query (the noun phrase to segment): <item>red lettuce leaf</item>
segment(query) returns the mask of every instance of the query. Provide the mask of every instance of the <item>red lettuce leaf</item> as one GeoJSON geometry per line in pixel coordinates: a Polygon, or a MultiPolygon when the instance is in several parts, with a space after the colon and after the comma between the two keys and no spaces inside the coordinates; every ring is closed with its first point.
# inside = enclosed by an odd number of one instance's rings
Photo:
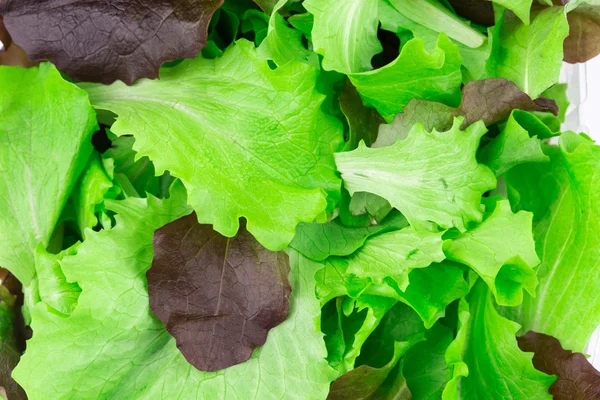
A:
{"type": "Polygon", "coordinates": [[[269,330],[283,322],[288,314],[291,289],[288,278],[290,268],[287,255],[282,252],[274,253],[264,249],[242,226],[236,238],[227,238],[214,231],[210,225],[198,224],[196,214],[192,213],[164,226],[155,232],[153,243],[155,251],[152,266],[147,273],[150,306],[155,316],[161,320],[176,340],[178,347],[187,360],[199,370],[216,371],[248,360],[255,348],[264,344],[269,330]]]}
{"type": "Polygon", "coordinates": [[[523,351],[534,352],[533,365],[538,370],[548,374],[557,375],[558,379],[551,385],[549,391],[553,396],[555,400],[590,400],[600,398],[600,372],[593,367],[582,353],[573,353],[572,351],[563,349],[559,341],[551,336],[531,331],[517,338],[519,346],[523,351]]]}
{"type": "Polygon", "coordinates": [[[4,18],[4,23],[14,42],[23,49],[31,61],[49,60],[75,80],[99,82],[107,84],[119,79],[129,84],[142,77],[156,78],[163,62],[184,58],[196,57],[201,49],[206,45],[208,25],[212,15],[224,0],[157,0],[137,1],[115,0],[98,1],[82,0],[6,0],[0,2],[0,13],[4,18]]]}

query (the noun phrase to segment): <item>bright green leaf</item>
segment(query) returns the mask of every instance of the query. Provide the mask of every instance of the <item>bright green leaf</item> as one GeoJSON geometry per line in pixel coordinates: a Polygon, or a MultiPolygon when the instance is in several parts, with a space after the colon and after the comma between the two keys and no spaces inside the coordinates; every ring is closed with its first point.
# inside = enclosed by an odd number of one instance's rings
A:
{"type": "Polygon", "coordinates": [[[468,369],[468,375],[460,377],[460,382],[453,381],[444,392],[444,399],[478,399],[485,398],[502,399],[506,398],[519,399],[550,399],[548,388],[555,378],[535,370],[531,361],[532,354],[522,353],[518,346],[515,335],[519,328],[518,324],[499,315],[494,306],[491,293],[482,282],[478,282],[468,298],[468,320],[461,320],[462,325],[455,345],[448,349],[447,360],[451,362],[455,361],[455,356],[461,355],[468,369]]]}
{"type": "Polygon", "coordinates": [[[349,0],[345,1],[331,0],[306,0],[303,4],[306,9],[314,15],[314,24],[311,36],[315,51],[323,56],[323,69],[328,70],[334,70],[346,74],[368,71],[372,69],[371,58],[383,49],[377,38],[378,14],[378,0],[349,0]]]}
{"type": "Polygon", "coordinates": [[[363,245],[366,239],[370,236],[385,232],[405,228],[408,224],[406,220],[401,214],[397,212],[384,219],[380,224],[363,227],[347,227],[337,218],[325,224],[311,223],[312,224],[302,223],[298,225],[296,235],[290,246],[308,258],[319,261],[325,260],[328,256],[345,256],[353,253],[363,245]]]}
{"type": "Polygon", "coordinates": [[[445,258],[442,248],[442,232],[418,232],[409,227],[401,230],[384,233],[368,239],[364,246],[346,259],[348,265],[347,272],[363,279],[370,279],[375,285],[381,285],[386,278],[391,278],[401,291],[405,291],[409,284],[409,272],[416,268],[424,268],[435,262],[442,262],[445,258]]]}
{"type": "Polygon", "coordinates": [[[189,192],[189,202],[196,212],[199,222],[214,224],[214,229],[227,236],[234,236],[239,226],[239,217],[246,217],[248,230],[266,247],[272,250],[282,249],[292,240],[297,222],[310,222],[326,210],[328,200],[332,206],[339,197],[339,181],[336,177],[332,154],[342,144],[341,124],[320,109],[324,96],[315,89],[318,72],[301,62],[293,62],[272,71],[266,61],[258,59],[253,44],[243,40],[227,50],[223,57],[213,60],[199,58],[184,61],[175,67],[163,69],[159,80],[143,80],[130,87],[119,83],[108,86],[81,84],[88,92],[95,108],[114,111],[118,117],[111,130],[118,135],[133,134],[136,139],[133,147],[141,156],[148,155],[159,173],[168,170],[183,181],[189,192]]]}
{"type": "Polygon", "coordinates": [[[546,152],[551,158],[551,164],[540,164],[533,168],[517,167],[506,176],[507,183],[512,192],[518,195],[518,207],[533,211],[535,215],[534,233],[538,254],[542,260],[538,274],[540,282],[534,297],[526,296],[518,320],[525,331],[530,330],[554,336],[560,340],[564,348],[576,351],[583,351],[600,318],[598,291],[592,288],[600,260],[600,243],[598,233],[600,229],[600,210],[597,205],[600,201],[600,147],[581,136],[568,132],[561,136],[558,148],[547,147],[546,152]]]}
{"type": "Polygon", "coordinates": [[[400,54],[393,62],[377,70],[349,75],[350,79],[362,97],[366,105],[376,108],[383,117],[389,122],[414,98],[439,102],[452,106],[458,106],[461,98],[460,85],[462,80],[461,71],[461,58],[457,48],[444,34],[440,34],[435,49],[430,53],[426,51],[424,42],[420,39],[412,39],[402,47],[400,54]]]}
{"type": "Polygon", "coordinates": [[[495,172],[496,176],[500,176],[516,165],[532,162],[546,162],[550,160],[543,152],[541,148],[541,141],[535,136],[531,137],[529,132],[519,124],[512,113],[500,134],[478,151],[478,159],[482,162],[487,165],[495,172]]]}
{"type": "Polygon", "coordinates": [[[34,276],[34,250],[40,242],[46,247],[68,197],[92,150],[90,138],[97,126],[94,112],[85,93],[74,85],[63,80],[58,71],[49,63],[43,63],[38,67],[24,69],[16,67],[0,67],[0,114],[2,118],[0,129],[0,207],[3,215],[0,221],[0,265],[8,269],[26,286],[34,276]]]}
{"type": "Polygon", "coordinates": [[[486,167],[477,163],[475,153],[480,139],[487,130],[481,121],[461,131],[462,118],[456,118],[453,126],[448,132],[426,131],[421,124],[415,125],[405,140],[399,140],[391,146],[374,149],[361,146],[355,151],[336,154],[336,162],[345,184],[350,193],[359,192],[368,192],[376,194],[388,200],[392,206],[401,211],[415,228],[431,227],[432,222],[444,228],[456,227],[463,232],[468,221],[480,221],[482,217],[480,206],[481,197],[486,191],[495,187],[496,181],[491,171],[486,167]]]}
{"type": "Polygon", "coordinates": [[[468,265],[484,280],[494,294],[497,302],[501,305],[516,306],[523,301],[523,288],[531,294],[535,293],[537,282],[536,274],[534,269],[540,261],[536,253],[532,232],[532,213],[520,211],[515,214],[511,211],[510,203],[506,200],[499,200],[490,215],[478,226],[445,243],[444,250],[449,259],[468,265]]]}
{"type": "Polygon", "coordinates": [[[530,25],[525,24],[509,13],[505,13],[493,32],[493,47],[492,54],[488,62],[488,73],[490,77],[505,78],[513,82],[533,99],[537,98],[540,94],[553,85],[557,83],[563,58],[563,41],[568,34],[569,28],[563,7],[551,7],[543,10],[536,15],[530,25]]]}
{"type": "Polygon", "coordinates": [[[139,399],[146,398],[193,399],[209,397],[220,399],[272,399],[286,397],[311,399],[324,398],[335,375],[325,360],[325,347],[319,328],[319,303],[314,294],[314,266],[295,252],[290,253],[292,295],[290,299],[290,313],[286,321],[270,331],[266,344],[247,362],[213,373],[198,371],[186,361],[162,323],[152,316],[149,308],[145,274],[152,261],[152,238],[155,229],[191,211],[186,205],[185,196],[180,185],[175,185],[169,199],[160,201],[153,197],[120,201],[107,201],[107,207],[118,213],[116,226],[112,229],[90,234],[74,256],[65,257],[61,263],[67,279],[78,283],[82,290],[78,305],[68,319],[49,313],[41,303],[32,310],[34,336],[28,343],[28,350],[15,372],[15,377],[32,398],[116,398],[139,399]]]}

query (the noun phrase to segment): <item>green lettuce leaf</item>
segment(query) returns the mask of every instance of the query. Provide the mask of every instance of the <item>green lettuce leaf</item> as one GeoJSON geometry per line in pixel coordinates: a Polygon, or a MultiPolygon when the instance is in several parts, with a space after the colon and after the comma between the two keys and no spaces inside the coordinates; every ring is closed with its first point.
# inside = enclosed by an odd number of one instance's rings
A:
{"type": "Polygon", "coordinates": [[[532,5],[533,0],[491,0],[495,3],[507,9],[512,11],[525,25],[529,25],[530,21],[530,12],[532,5]]]}
{"type": "Polygon", "coordinates": [[[363,352],[359,360],[361,365],[341,376],[332,383],[328,399],[374,399],[410,398],[410,394],[402,374],[401,359],[412,346],[424,339],[425,329],[422,322],[415,312],[400,302],[388,311],[375,332],[363,346],[363,352]]]}
{"type": "Polygon", "coordinates": [[[340,108],[346,118],[349,128],[349,137],[346,143],[345,149],[352,150],[356,148],[361,140],[364,140],[368,147],[376,140],[378,134],[379,126],[386,122],[375,109],[365,107],[362,100],[354,86],[348,81],[339,95],[340,108]]]}
{"type": "Polygon", "coordinates": [[[95,116],[85,92],[62,79],[61,74],[50,64],[44,63],[37,67],[26,69],[11,67],[0,67],[0,85],[2,89],[0,96],[0,112],[2,119],[0,126],[0,168],[2,178],[0,182],[0,207],[3,215],[0,221],[0,265],[8,269],[26,286],[34,276],[34,251],[39,242],[47,246],[69,194],[92,152],[91,135],[97,127],[95,116]]]}
{"type": "Polygon", "coordinates": [[[424,322],[427,328],[431,327],[438,319],[444,316],[446,307],[454,301],[466,295],[470,289],[464,278],[464,270],[457,264],[446,261],[423,268],[413,269],[409,276],[409,284],[405,291],[400,290],[393,282],[386,280],[382,285],[376,285],[369,279],[362,279],[347,272],[349,264],[346,259],[338,257],[332,257],[322,264],[316,275],[318,297],[325,303],[335,297],[346,295],[356,298],[363,294],[368,294],[392,298],[402,302],[414,309],[424,322]],[[432,287],[437,289],[431,292],[432,287]]]}
{"type": "Polygon", "coordinates": [[[461,65],[461,58],[456,45],[451,42],[445,34],[440,34],[435,49],[429,53],[425,48],[425,43],[420,39],[409,40],[402,48],[399,56],[392,63],[373,71],[349,74],[349,78],[360,94],[366,105],[376,108],[386,121],[390,122],[413,98],[440,102],[452,106],[456,106],[460,103],[461,65]]]}
{"type": "Polygon", "coordinates": [[[362,227],[347,227],[337,218],[325,224],[311,223],[312,224],[302,223],[298,225],[296,235],[290,245],[293,248],[308,258],[319,261],[324,260],[330,256],[346,256],[352,254],[364,244],[368,237],[381,233],[404,228],[409,224],[404,217],[398,212],[394,212],[379,224],[362,227]]]}
{"type": "Polygon", "coordinates": [[[536,274],[534,269],[540,262],[535,250],[535,245],[532,233],[532,213],[521,211],[513,214],[508,200],[499,200],[492,208],[490,215],[478,226],[444,243],[444,252],[450,260],[463,263],[471,267],[489,287],[499,305],[515,306],[523,302],[523,290],[534,295],[537,282],[536,274]]]}
{"type": "Polygon", "coordinates": [[[354,369],[356,360],[362,352],[362,347],[387,313],[398,301],[394,299],[379,296],[363,295],[355,299],[344,297],[339,297],[329,303],[324,307],[322,325],[323,331],[326,335],[325,340],[328,350],[328,360],[331,366],[343,374],[354,369]],[[330,314],[328,309],[337,311],[330,314]]]}
{"type": "Polygon", "coordinates": [[[446,363],[445,354],[447,348],[453,340],[453,334],[450,329],[438,322],[430,329],[425,332],[425,340],[416,344],[407,352],[403,367],[403,374],[412,395],[412,399],[440,399],[446,384],[452,379],[452,371],[451,366],[446,363]]]}
{"type": "Polygon", "coordinates": [[[186,60],[173,68],[163,68],[160,81],[143,80],[131,87],[118,83],[108,86],[81,84],[88,92],[95,108],[115,112],[118,117],[111,130],[118,135],[132,134],[137,138],[133,148],[142,156],[148,155],[160,174],[167,169],[185,184],[189,192],[189,202],[196,212],[200,223],[208,223],[225,236],[234,236],[239,226],[239,217],[246,217],[248,230],[269,250],[281,250],[292,240],[297,222],[310,222],[326,210],[328,201],[332,206],[339,197],[339,180],[336,176],[332,154],[342,143],[341,124],[319,109],[325,97],[316,91],[317,71],[299,62],[292,62],[273,71],[266,61],[258,59],[253,44],[242,39],[226,51],[223,57],[213,60],[202,59],[186,60]]]}
{"type": "MultiPolygon", "coordinates": [[[[447,32],[446,24],[436,23],[434,18],[428,17],[432,24],[436,26],[435,29],[431,29],[412,20],[401,13],[396,7],[391,4],[391,0],[380,0],[379,7],[379,16],[383,29],[397,33],[402,37],[409,32],[415,38],[423,40],[425,44],[425,49],[429,52],[435,51],[436,45],[440,31],[448,34],[451,38],[450,40],[456,45],[462,59],[463,71],[463,81],[467,82],[476,79],[481,79],[485,72],[485,65],[491,51],[491,40],[485,40],[479,47],[473,48],[463,44],[460,40],[456,40],[452,38],[451,34],[447,32]]],[[[459,31],[466,29],[473,35],[471,28],[465,28],[465,24],[455,15],[443,17],[449,19],[453,25],[456,25],[459,30],[454,33],[460,36],[459,31]]],[[[405,7],[404,2],[394,1],[394,5],[399,5],[400,8],[405,7]]],[[[473,37],[477,37],[481,34],[477,33],[473,37]]],[[[441,12],[445,15],[445,11],[441,12]]]]}
{"type": "Polygon", "coordinates": [[[312,40],[315,51],[323,56],[323,69],[328,70],[334,70],[346,74],[368,71],[372,69],[371,58],[383,49],[377,37],[378,17],[378,0],[349,0],[341,2],[336,0],[307,0],[302,4],[314,17],[314,24],[311,35],[312,40]]]}
{"type": "Polygon", "coordinates": [[[435,262],[440,262],[444,260],[445,256],[442,250],[442,232],[417,232],[411,226],[401,230],[384,233],[369,239],[365,245],[346,259],[348,265],[345,271],[361,279],[368,279],[376,285],[381,285],[389,277],[401,291],[405,291],[409,284],[409,272],[416,268],[424,268],[435,262]]]}
{"type": "Polygon", "coordinates": [[[71,201],[75,211],[76,220],[80,235],[84,238],[86,228],[94,228],[98,223],[98,218],[96,215],[96,206],[103,202],[104,197],[113,186],[113,177],[111,171],[106,171],[101,161],[100,155],[95,151],[91,156],[84,171],[83,172],[78,183],[73,190],[71,201]]]}
{"type": "Polygon", "coordinates": [[[392,6],[407,18],[425,27],[437,32],[443,32],[449,37],[462,43],[469,47],[474,48],[481,47],[486,40],[486,36],[471,27],[470,28],[469,24],[460,19],[447,8],[439,2],[435,0],[388,0],[392,6]]]}
{"type": "Polygon", "coordinates": [[[535,15],[531,24],[527,25],[520,21],[513,15],[509,13],[504,13],[493,32],[493,45],[492,54],[488,61],[488,73],[489,77],[505,78],[515,83],[532,98],[536,98],[543,92],[558,81],[563,55],[563,41],[567,36],[569,29],[564,9],[560,7],[552,7],[544,9],[535,15]]]}
{"type": "Polygon", "coordinates": [[[68,255],[72,255],[76,253],[77,246],[73,246],[57,255],[48,253],[41,244],[35,249],[35,262],[37,277],[36,284],[34,287],[37,291],[38,301],[42,301],[47,307],[48,311],[62,317],[68,316],[72,313],[76,306],[81,290],[80,286],[75,282],[69,282],[66,278],[61,266],[61,260],[68,255]]]}
{"type": "Polygon", "coordinates": [[[279,12],[288,2],[288,0],[280,0],[274,7],[269,20],[267,36],[258,49],[258,54],[263,57],[273,60],[277,65],[281,66],[292,60],[298,60],[311,65],[318,67],[319,63],[317,55],[313,52],[305,48],[302,42],[302,31],[289,26],[284,18],[279,12]]]}
{"type": "Polygon", "coordinates": [[[32,399],[76,397],[81,398],[163,398],[194,399],[208,396],[221,399],[280,398],[284,396],[307,399],[324,398],[335,374],[325,360],[325,348],[319,328],[319,303],[314,294],[314,265],[295,252],[290,252],[292,294],[290,300],[290,315],[286,321],[271,331],[265,345],[245,363],[212,373],[197,371],[186,361],[162,323],[152,316],[149,308],[145,274],[152,260],[152,238],[155,229],[191,211],[186,204],[185,193],[181,185],[176,184],[168,200],[159,200],[153,197],[106,202],[108,208],[118,213],[115,228],[87,235],[86,241],[77,249],[77,254],[63,258],[62,267],[68,280],[78,283],[82,290],[77,307],[67,319],[48,312],[41,303],[32,309],[34,337],[28,342],[27,351],[13,375],[32,399]]]}
{"type": "Polygon", "coordinates": [[[526,296],[521,309],[516,312],[507,310],[510,315],[523,325],[523,329],[551,335],[560,340],[564,348],[576,351],[583,351],[600,318],[600,299],[597,291],[592,289],[600,260],[599,248],[600,212],[597,205],[600,200],[600,148],[584,137],[567,131],[561,136],[558,147],[546,147],[545,151],[551,157],[551,163],[517,167],[507,173],[506,180],[513,203],[516,207],[534,212],[535,216],[534,233],[537,251],[542,261],[538,271],[539,283],[534,297],[526,296]]]}
{"type": "Polygon", "coordinates": [[[373,149],[362,145],[356,150],[335,155],[337,165],[345,185],[351,194],[362,191],[376,194],[386,199],[406,217],[412,226],[419,228],[430,228],[432,222],[443,228],[455,227],[464,232],[469,221],[481,221],[482,215],[480,208],[481,196],[487,191],[495,187],[496,181],[491,171],[485,166],[477,163],[475,155],[480,139],[486,131],[485,125],[481,122],[472,125],[464,131],[459,130],[464,119],[456,118],[451,129],[447,132],[427,131],[419,124],[414,126],[405,140],[400,140],[391,146],[373,149]]]}
{"type": "Polygon", "coordinates": [[[477,282],[468,298],[468,311],[464,307],[467,303],[463,301],[463,309],[469,316],[462,322],[456,343],[448,349],[446,355],[447,361],[452,362],[462,359],[468,370],[461,367],[463,375],[459,383],[454,379],[445,389],[443,399],[513,398],[518,399],[550,399],[548,388],[555,378],[535,370],[531,361],[533,355],[524,353],[519,349],[515,335],[519,328],[518,324],[499,315],[494,306],[491,293],[482,282],[477,282]]]}
{"type": "Polygon", "coordinates": [[[478,160],[489,166],[495,172],[496,176],[500,176],[504,174],[513,167],[522,163],[539,162],[548,162],[549,158],[543,152],[541,146],[541,141],[536,137],[534,131],[532,135],[520,124],[512,113],[499,135],[479,150],[478,154],[478,160]]]}

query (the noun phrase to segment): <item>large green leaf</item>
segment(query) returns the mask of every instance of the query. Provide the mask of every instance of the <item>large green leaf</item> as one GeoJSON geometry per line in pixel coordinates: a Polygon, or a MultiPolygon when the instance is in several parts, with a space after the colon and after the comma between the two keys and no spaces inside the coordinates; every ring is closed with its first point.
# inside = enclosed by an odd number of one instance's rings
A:
{"type": "Polygon", "coordinates": [[[214,229],[227,236],[234,236],[239,226],[239,216],[248,219],[247,228],[267,249],[280,250],[292,240],[297,222],[310,222],[326,210],[328,201],[332,206],[339,196],[339,180],[336,176],[332,153],[342,145],[342,125],[320,109],[324,96],[316,91],[317,70],[299,62],[291,62],[273,71],[266,61],[258,59],[253,44],[241,39],[219,59],[209,60],[200,58],[185,61],[175,67],[163,68],[160,80],[143,80],[130,87],[119,83],[108,86],[81,84],[88,92],[95,108],[115,112],[118,117],[111,130],[119,135],[132,134],[136,137],[134,148],[141,156],[148,155],[159,173],[168,170],[183,181],[189,192],[189,202],[196,212],[200,222],[214,224],[214,229]]]}
{"type": "Polygon", "coordinates": [[[327,70],[334,70],[346,74],[368,71],[372,69],[371,58],[383,49],[377,37],[378,17],[378,0],[349,0],[345,1],[331,0],[306,0],[303,4],[307,10],[314,15],[314,23],[311,36],[314,48],[316,52],[323,55],[323,68],[327,70]]]}
{"type": "Polygon", "coordinates": [[[278,399],[283,397],[302,399],[324,398],[335,374],[325,361],[326,351],[318,323],[319,303],[314,294],[314,266],[293,251],[290,255],[291,267],[290,282],[293,289],[290,301],[290,313],[286,321],[270,331],[267,341],[247,362],[213,373],[197,371],[186,361],[162,323],[152,316],[149,308],[145,274],[152,261],[152,238],[155,229],[191,211],[186,205],[182,186],[175,186],[168,201],[154,198],[106,202],[107,206],[118,213],[116,226],[110,230],[89,234],[74,256],[65,257],[61,263],[67,279],[78,283],[82,290],[78,305],[67,319],[51,313],[41,304],[32,309],[34,337],[28,343],[27,352],[15,372],[15,378],[23,385],[31,399],[63,398],[192,399],[202,398],[227,399],[278,399]]]}
{"type": "Polygon", "coordinates": [[[2,214],[0,221],[0,265],[8,269],[24,284],[28,284],[34,276],[34,250],[40,242],[46,247],[71,190],[87,161],[92,150],[90,138],[97,125],[94,112],[85,93],[74,85],[63,80],[59,73],[51,64],[44,63],[37,67],[26,69],[11,67],[0,67],[0,114],[2,118],[0,126],[0,207],[2,214]]]}
{"type": "Polygon", "coordinates": [[[531,361],[533,355],[520,352],[515,335],[519,328],[518,324],[499,315],[494,306],[491,293],[482,282],[477,282],[468,298],[468,317],[461,326],[456,345],[448,349],[446,356],[448,361],[454,361],[455,357],[463,359],[468,369],[468,375],[461,377],[458,386],[455,380],[444,392],[444,399],[547,399],[551,398],[547,390],[555,378],[535,370],[531,361]]]}
{"type": "Polygon", "coordinates": [[[376,108],[383,117],[389,122],[414,98],[439,102],[452,106],[458,106],[460,102],[461,66],[461,58],[456,45],[451,42],[445,34],[440,34],[435,48],[430,54],[425,48],[425,43],[420,39],[409,40],[402,48],[399,56],[390,64],[376,70],[362,73],[354,73],[348,76],[367,105],[376,108]]]}
{"type": "Polygon", "coordinates": [[[551,163],[516,167],[507,174],[506,180],[515,202],[519,207],[535,212],[534,233],[537,251],[542,261],[538,272],[539,284],[534,297],[526,296],[517,320],[523,325],[524,331],[531,330],[556,337],[567,350],[583,351],[600,318],[600,296],[595,287],[599,272],[598,266],[600,262],[600,210],[597,206],[600,202],[600,148],[584,137],[567,131],[560,139],[559,147],[546,147],[546,153],[550,155],[551,163]]]}
{"type": "Polygon", "coordinates": [[[373,149],[363,145],[354,151],[336,154],[336,162],[346,187],[351,194],[358,192],[368,192],[376,194],[388,200],[392,206],[401,211],[415,228],[430,227],[432,222],[444,228],[456,227],[463,232],[468,221],[481,221],[482,215],[480,204],[482,193],[495,187],[496,181],[492,172],[485,166],[477,163],[475,155],[480,139],[486,131],[485,125],[481,122],[473,124],[464,131],[460,130],[463,118],[456,118],[451,129],[446,132],[426,131],[421,124],[416,124],[405,140],[399,140],[390,146],[373,149]]]}
{"type": "Polygon", "coordinates": [[[483,223],[453,239],[446,241],[444,251],[449,259],[469,265],[487,284],[500,305],[517,306],[523,301],[523,289],[533,295],[537,284],[536,274],[533,268],[537,266],[540,261],[536,253],[532,232],[532,213],[520,211],[514,215],[507,200],[500,200],[495,205],[492,212],[483,223]]]}
{"type": "Polygon", "coordinates": [[[492,77],[505,78],[515,83],[532,98],[537,98],[540,94],[558,81],[563,55],[563,41],[568,34],[569,28],[563,7],[552,7],[545,9],[537,14],[530,25],[526,25],[510,13],[504,13],[493,32],[493,45],[492,54],[488,62],[488,74],[492,77]]]}

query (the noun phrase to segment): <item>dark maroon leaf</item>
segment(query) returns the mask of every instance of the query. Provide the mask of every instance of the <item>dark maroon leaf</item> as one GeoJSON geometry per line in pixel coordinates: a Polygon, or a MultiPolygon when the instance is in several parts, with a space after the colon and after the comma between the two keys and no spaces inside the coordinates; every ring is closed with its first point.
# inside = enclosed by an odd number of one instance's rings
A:
{"type": "Polygon", "coordinates": [[[375,109],[365,107],[355,87],[354,87],[348,79],[345,86],[339,95],[340,107],[348,122],[350,130],[350,135],[348,141],[348,145],[349,149],[353,149],[357,147],[358,143],[363,139],[368,147],[376,140],[380,125],[386,122],[375,109]]]}
{"type": "Polygon", "coordinates": [[[445,131],[451,127],[454,117],[463,116],[464,120],[462,125],[463,129],[475,122],[482,120],[487,127],[508,118],[514,109],[518,109],[526,111],[546,111],[558,115],[558,107],[554,99],[540,98],[534,101],[513,83],[505,79],[486,79],[467,83],[463,88],[462,104],[457,108],[449,107],[440,103],[413,99],[405,108],[403,113],[397,115],[391,124],[380,126],[377,140],[373,143],[373,147],[383,147],[393,144],[396,140],[405,138],[415,123],[419,122],[428,130],[435,129],[439,131],[445,131]]]}
{"type": "Polygon", "coordinates": [[[478,81],[470,81],[463,89],[463,97],[461,105],[458,110],[458,114],[465,117],[464,126],[467,126],[479,120],[483,120],[487,126],[491,125],[507,118],[514,109],[518,109],[526,111],[549,111],[556,115],[558,114],[558,107],[555,101],[551,99],[545,99],[533,101],[527,94],[523,92],[512,82],[505,79],[487,79],[478,81]]]}
{"type": "Polygon", "coordinates": [[[489,27],[494,25],[494,16],[493,5],[490,0],[449,0],[449,2],[457,14],[481,25],[489,27]]]}
{"type": "Polygon", "coordinates": [[[182,58],[195,57],[206,44],[208,24],[213,13],[222,4],[223,0],[106,0],[102,1],[86,0],[0,0],[0,15],[4,15],[4,23],[14,42],[18,44],[32,61],[49,60],[75,80],[109,83],[119,79],[129,84],[142,77],[155,78],[162,63],[182,58]]]}
{"type": "Polygon", "coordinates": [[[549,391],[553,396],[555,400],[591,400],[600,398],[600,372],[593,367],[582,353],[576,353],[563,349],[559,341],[551,336],[530,331],[524,335],[517,338],[519,346],[523,351],[534,352],[533,364],[536,369],[545,373],[558,376],[557,380],[550,387],[549,391]]]}
{"type": "Polygon", "coordinates": [[[564,53],[564,61],[571,63],[583,63],[600,54],[600,10],[596,7],[589,7],[581,6],[568,14],[567,15],[569,26],[569,35],[563,43],[564,53]]]}
{"type": "Polygon", "coordinates": [[[0,53],[4,51],[10,46],[11,42],[10,36],[9,35],[5,27],[3,21],[3,19],[0,15],[0,53]]]}
{"type": "Polygon", "coordinates": [[[0,268],[0,397],[15,400],[27,399],[25,392],[12,377],[12,372],[18,363],[21,355],[25,348],[25,326],[21,311],[21,307],[23,302],[23,297],[20,283],[16,278],[5,269],[0,268]]]}
{"type": "Polygon", "coordinates": [[[235,238],[227,238],[214,231],[211,226],[198,224],[196,214],[192,213],[161,228],[155,232],[153,243],[155,253],[151,267],[147,273],[150,306],[155,316],[161,320],[176,340],[178,347],[188,361],[198,369],[205,371],[216,371],[248,360],[255,348],[264,344],[269,330],[284,321],[288,314],[291,289],[288,279],[289,263],[287,255],[283,252],[273,253],[263,248],[242,226],[235,238]]]}

